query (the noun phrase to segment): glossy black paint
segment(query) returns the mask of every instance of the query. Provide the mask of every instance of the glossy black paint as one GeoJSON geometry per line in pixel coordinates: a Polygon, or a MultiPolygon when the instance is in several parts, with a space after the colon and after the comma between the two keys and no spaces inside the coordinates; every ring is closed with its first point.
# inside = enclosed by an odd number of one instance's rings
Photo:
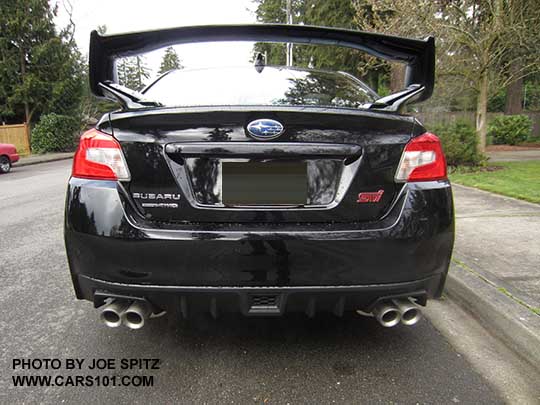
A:
{"type": "Polygon", "coordinates": [[[225,286],[235,298],[230,302],[222,302],[221,309],[238,309],[238,298],[248,293],[241,288],[252,288],[260,293],[262,287],[273,288],[276,294],[295,294],[298,309],[305,310],[312,298],[323,304],[325,297],[333,297],[327,303],[329,310],[344,296],[350,297],[343,303],[344,308],[366,308],[379,298],[393,294],[422,293],[431,297],[440,294],[448,267],[454,237],[452,197],[449,183],[445,181],[407,184],[402,190],[389,214],[382,220],[364,223],[348,224],[173,224],[148,221],[138,213],[122,185],[113,182],[73,179],[69,183],[67,198],[65,238],[71,272],[78,297],[92,300],[95,289],[143,295],[161,306],[173,305],[170,301],[184,295],[206,297],[209,304],[225,286]],[[309,290],[317,286],[323,290],[309,290]]]}
{"type": "Polygon", "coordinates": [[[254,25],[222,25],[182,27],[132,33],[102,36],[96,31],[92,31],[90,39],[89,60],[90,87],[93,93],[100,97],[104,96],[100,83],[117,82],[115,62],[117,58],[150,51],[177,44],[222,41],[244,41],[315,44],[338,46],[353,48],[383,59],[406,64],[405,86],[418,85],[424,89],[416,101],[428,100],[433,91],[435,72],[435,43],[433,37],[421,40],[350,30],[302,25],[256,24],[254,25]]]}
{"type": "Polygon", "coordinates": [[[100,122],[97,128],[112,135],[120,142],[132,177],[127,182],[70,179],[66,203],[65,238],[69,264],[77,297],[100,303],[106,295],[134,296],[148,301],[155,307],[187,315],[188,311],[240,311],[247,315],[279,315],[287,311],[304,311],[310,316],[321,310],[337,313],[357,309],[370,310],[376,302],[394,297],[415,297],[424,305],[428,297],[440,296],[448,269],[454,238],[454,216],[451,188],[448,181],[396,183],[394,177],[405,146],[410,139],[426,131],[413,117],[355,109],[287,106],[158,108],[141,111],[114,112],[100,122]],[[221,162],[230,160],[244,162],[307,162],[307,204],[300,206],[237,206],[224,204],[221,197],[221,162]],[[248,124],[259,117],[277,120],[286,128],[277,139],[263,141],[252,138],[245,129],[248,124]],[[143,195],[173,195],[176,207],[143,207],[143,195]],[[358,204],[358,193],[384,191],[380,203],[358,204]],[[263,310],[252,304],[260,299],[278,303],[263,310]]]}
{"type": "Polygon", "coordinates": [[[144,112],[111,113],[109,130],[120,141],[131,172],[131,181],[126,187],[130,193],[171,193],[180,194],[179,208],[143,208],[140,201],[134,201],[141,214],[156,221],[179,222],[291,222],[333,222],[370,221],[383,217],[393,202],[402,185],[394,183],[394,176],[405,144],[410,140],[416,124],[412,117],[352,110],[306,107],[278,107],[234,108],[215,107],[211,108],[166,109],[144,112]],[[302,208],[285,210],[279,208],[253,209],[225,207],[220,202],[220,159],[243,158],[262,160],[301,159],[308,162],[309,204],[302,208]],[[262,117],[276,119],[285,126],[285,131],[277,140],[268,142],[252,139],[244,127],[253,120],[262,117]],[[357,200],[359,192],[385,190],[381,203],[358,205],[357,200]]]}
{"type": "Polygon", "coordinates": [[[165,148],[165,153],[178,163],[183,164],[183,157],[210,157],[233,158],[264,159],[269,157],[276,158],[290,158],[297,159],[324,158],[349,159],[349,163],[361,157],[362,150],[360,146],[348,144],[318,143],[296,143],[298,144],[279,142],[253,143],[227,142],[197,143],[193,142],[185,143],[175,143],[167,144],[165,148]]]}

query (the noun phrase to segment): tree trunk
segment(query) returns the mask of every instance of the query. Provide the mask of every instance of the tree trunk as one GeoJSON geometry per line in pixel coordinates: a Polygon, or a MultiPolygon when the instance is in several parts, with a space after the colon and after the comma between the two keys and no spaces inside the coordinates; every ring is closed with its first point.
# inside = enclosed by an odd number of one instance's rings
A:
{"type": "Polygon", "coordinates": [[[137,73],[137,82],[138,80],[137,89],[135,90],[140,90],[142,87],[141,67],[140,62],[140,57],[138,56],[136,57],[137,73]]]}
{"type": "Polygon", "coordinates": [[[488,78],[487,73],[483,73],[480,79],[480,83],[478,98],[477,102],[476,119],[476,129],[478,140],[478,150],[480,153],[484,153],[486,148],[487,128],[487,115],[488,93],[488,78]]]}
{"type": "Polygon", "coordinates": [[[27,100],[25,99],[24,105],[25,113],[25,121],[29,126],[30,122],[31,116],[30,117],[29,105],[27,100]]]}
{"type": "MultiPolygon", "coordinates": [[[[21,48],[20,53],[20,65],[21,77],[21,81],[24,87],[26,71],[26,67],[25,54],[23,50],[21,48]]],[[[25,88],[24,104],[25,118],[25,122],[29,125],[30,116],[29,105],[27,96],[25,88]]]]}
{"type": "MultiPolygon", "coordinates": [[[[520,77],[516,80],[512,82],[507,86],[506,91],[507,89],[505,108],[505,114],[518,114],[522,113],[523,84],[523,78],[520,77]]],[[[510,69],[512,73],[517,73],[516,71],[520,68],[513,63],[510,69]]]]}
{"type": "Polygon", "coordinates": [[[390,80],[390,90],[392,94],[404,88],[404,84],[405,68],[404,64],[398,63],[394,63],[391,65],[390,80]]]}
{"type": "Polygon", "coordinates": [[[376,92],[378,92],[379,82],[379,73],[377,70],[373,70],[367,74],[363,77],[364,81],[366,81],[371,88],[372,89],[376,92]]]}
{"type": "Polygon", "coordinates": [[[34,106],[35,107],[30,110],[30,108],[27,114],[27,123],[29,126],[30,128],[30,123],[33,117],[36,110],[36,107],[34,106]]]}

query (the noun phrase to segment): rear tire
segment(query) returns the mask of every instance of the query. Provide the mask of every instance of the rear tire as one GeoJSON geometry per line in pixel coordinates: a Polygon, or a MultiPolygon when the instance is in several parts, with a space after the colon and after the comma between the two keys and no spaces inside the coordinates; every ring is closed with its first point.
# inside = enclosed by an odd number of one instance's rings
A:
{"type": "Polygon", "coordinates": [[[8,173],[11,169],[11,164],[10,159],[6,156],[0,156],[0,173],[8,173]]]}

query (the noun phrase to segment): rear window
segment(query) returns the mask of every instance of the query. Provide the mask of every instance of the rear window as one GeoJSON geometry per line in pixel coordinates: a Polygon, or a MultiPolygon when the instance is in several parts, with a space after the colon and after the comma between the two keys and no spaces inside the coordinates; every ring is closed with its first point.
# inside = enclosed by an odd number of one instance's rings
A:
{"type": "Polygon", "coordinates": [[[308,71],[266,66],[260,73],[254,67],[236,68],[220,68],[174,71],[161,78],[143,92],[147,98],[171,107],[184,106],[232,105],[282,105],[286,106],[297,105],[357,108],[376,99],[376,95],[360,82],[342,74],[322,71],[308,71]]]}

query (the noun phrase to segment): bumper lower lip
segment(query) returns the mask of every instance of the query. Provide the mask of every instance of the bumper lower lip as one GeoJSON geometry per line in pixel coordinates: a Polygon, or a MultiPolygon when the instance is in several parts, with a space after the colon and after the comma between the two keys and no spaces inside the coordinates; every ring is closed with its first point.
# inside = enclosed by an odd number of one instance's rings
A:
{"type": "Polygon", "coordinates": [[[78,280],[81,291],[85,298],[93,301],[96,307],[102,306],[106,298],[112,298],[129,300],[136,299],[145,299],[155,308],[155,312],[162,310],[169,312],[179,311],[184,318],[195,312],[208,312],[215,317],[224,312],[239,312],[247,316],[278,316],[288,312],[303,312],[312,317],[318,312],[331,312],[340,317],[345,312],[360,309],[369,313],[379,302],[392,299],[412,297],[416,298],[419,304],[425,305],[428,297],[433,297],[444,282],[444,275],[438,275],[419,280],[408,282],[374,285],[269,287],[219,287],[154,285],[131,284],[111,282],[80,275],[78,280]]]}

